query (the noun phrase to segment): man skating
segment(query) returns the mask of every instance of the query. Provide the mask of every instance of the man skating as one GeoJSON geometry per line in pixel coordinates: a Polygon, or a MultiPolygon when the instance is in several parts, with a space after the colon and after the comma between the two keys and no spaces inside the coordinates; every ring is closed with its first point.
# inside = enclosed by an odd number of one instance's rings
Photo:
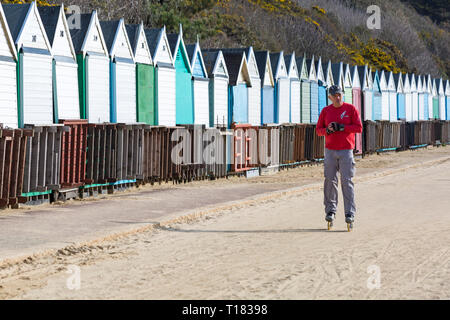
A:
{"type": "Polygon", "coordinates": [[[362,133],[362,124],[358,110],[353,105],[343,102],[343,93],[340,87],[334,85],[329,88],[329,98],[332,104],[324,108],[321,113],[317,124],[316,131],[319,136],[325,136],[325,148],[324,171],[325,180],[324,185],[324,200],[326,219],[331,226],[334,221],[338,203],[338,178],[337,173],[339,170],[341,177],[341,184],[344,201],[346,223],[348,224],[349,230],[352,228],[356,211],[354,196],[354,185],[352,179],[355,174],[355,163],[353,155],[353,151],[355,146],[355,133],[362,133]]]}

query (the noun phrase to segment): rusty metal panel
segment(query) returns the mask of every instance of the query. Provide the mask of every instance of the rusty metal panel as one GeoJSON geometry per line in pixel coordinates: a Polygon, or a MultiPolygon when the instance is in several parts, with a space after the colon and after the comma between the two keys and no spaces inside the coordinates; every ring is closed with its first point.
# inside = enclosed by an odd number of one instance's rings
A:
{"type": "Polygon", "coordinates": [[[87,138],[88,120],[59,120],[60,123],[69,128],[70,129],[62,134],[61,166],[60,164],[61,174],[60,182],[62,187],[76,187],[84,185],[84,183],[86,172],[86,154],[87,138]]]}

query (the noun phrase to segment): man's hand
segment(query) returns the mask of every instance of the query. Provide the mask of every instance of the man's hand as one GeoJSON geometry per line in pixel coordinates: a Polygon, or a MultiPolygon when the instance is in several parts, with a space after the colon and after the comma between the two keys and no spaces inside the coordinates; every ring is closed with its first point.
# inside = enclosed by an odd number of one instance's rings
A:
{"type": "Polygon", "coordinates": [[[333,124],[334,123],[330,123],[327,128],[326,130],[328,135],[329,135],[335,132],[335,130],[333,124]]]}
{"type": "Polygon", "coordinates": [[[340,124],[336,122],[331,122],[327,128],[327,132],[330,131],[331,133],[340,131],[344,131],[345,127],[345,125],[344,124],[340,124]]]}

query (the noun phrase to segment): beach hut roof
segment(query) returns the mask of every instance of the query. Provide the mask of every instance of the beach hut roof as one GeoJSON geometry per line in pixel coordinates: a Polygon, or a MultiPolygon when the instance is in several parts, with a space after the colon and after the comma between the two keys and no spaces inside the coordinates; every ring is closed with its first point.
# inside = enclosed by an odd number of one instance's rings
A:
{"type": "Polygon", "coordinates": [[[159,42],[163,32],[163,28],[157,29],[153,28],[155,29],[145,29],[145,33],[149,47],[150,52],[152,56],[153,57],[154,57],[159,42]]]}
{"type": "Polygon", "coordinates": [[[38,10],[49,40],[51,45],[53,46],[53,43],[57,26],[59,20],[59,16],[62,8],[61,6],[48,6],[44,7],[39,7],[38,10]]]}
{"type": "Polygon", "coordinates": [[[224,54],[220,51],[212,51],[210,52],[206,51],[202,51],[202,55],[206,70],[211,79],[214,75],[219,74],[224,76],[229,77],[227,68],[223,55],[224,54]],[[220,72],[221,63],[222,61],[222,67],[224,71],[225,72],[220,72]]]}
{"type": "MultiPolygon", "coordinates": [[[[0,6],[0,24],[2,24],[4,25],[4,32],[9,49],[10,49],[11,55],[13,58],[13,59],[17,60],[17,54],[13,39],[10,31],[9,28],[6,17],[4,14],[1,3],[0,6]]],[[[0,26],[1,29],[1,25],[0,26]]]]}
{"type": "Polygon", "coordinates": [[[325,71],[324,73],[324,71],[321,57],[319,57],[315,63],[315,67],[317,74],[317,80],[322,82],[323,85],[327,84],[326,83],[325,71]]]}
{"type": "Polygon", "coordinates": [[[205,65],[201,48],[200,47],[199,39],[197,39],[197,43],[193,44],[186,45],[186,50],[193,70],[196,63],[199,56],[200,58],[200,64],[204,74],[207,79],[208,77],[208,72],[205,65]]]}
{"type": "Polygon", "coordinates": [[[142,25],[140,24],[127,24],[126,27],[127,35],[130,42],[131,46],[133,50],[133,54],[136,54],[137,46],[138,46],[139,34],[141,30],[142,25]]]}
{"type": "Polygon", "coordinates": [[[234,87],[237,83],[240,75],[242,72],[247,82],[251,87],[251,82],[245,55],[243,52],[234,51],[236,52],[230,51],[224,52],[220,49],[208,49],[203,52],[218,52],[222,51],[229,77],[229,84],[234,87]]]}
{"type": "Polygon", "coordinates": [[[395,89],[396,87],[397,92],[403,92],[403,85],[402,74],[400,73],[396,73],[394,74],[393,75],[394,82],[395,84],[395,89]]]}
{"type": "Polygon", "coordinates": [[[261,81],[261,86],[263,87],[266,81],[265,77],[267,73],[269,77],[268,81],[269,81],[272,87],[276,84],[275,83],[272,70],[272,66],[270,56],[270,52],[268,51],[256,51],[255,54],[255,58],[257,62],[258,68],[259,73],[261,81]],[[265,69],[268,68],[268,70],[265,69]]]}
{"type": "Polygon", "coordinates": [[[13,41],[16,43],[18,39],[19,35],[28,13],[32,4],[2,4],[3,9],[6,17],[13,41]]]}
{"type": "MultiPolygon", "coordinates": [[[[331,69],[332,71],[334,84],[339,86],[342,87],[343,83],[343,63],[341,62],[339,63],[332,63],[331,65],[331,69]]],[[[345,88],[341,88],[342,90],[345,88]]]]}
{"type": "Polygon", "coordinates": [[[3,11],[5,15],[14,44],[20,49],[22,45],[22,34],[23,26],[27,23],[28,19],[32,19],[32,16],[35,15],[38,25],[43,37],[45,45],[48,51],[51,52],[51,45],[49,41],[38,10],[36,2],[32,2],[31,4],[3,4],[3,11]]]}

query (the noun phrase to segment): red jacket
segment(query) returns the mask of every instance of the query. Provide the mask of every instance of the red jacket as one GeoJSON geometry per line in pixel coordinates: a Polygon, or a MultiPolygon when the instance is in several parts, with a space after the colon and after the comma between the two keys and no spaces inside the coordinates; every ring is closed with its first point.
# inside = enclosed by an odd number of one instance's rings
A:
{"type": "Polygon", "coordinates": [[[325,136],[326,143],[325,148],[333,150],[346,150],[355,148],[355,133],[362,133],[362,122],[358,111],[352,104],[344,103],[341,107],[337,108],[331,104],[323,109],[320,115],[316,128],[317,135],[321,136],[325,136]],[[327,135],[326,129],[331,122],[336,122],[345,125],[344,131],[337,132],[327,135]]]}

